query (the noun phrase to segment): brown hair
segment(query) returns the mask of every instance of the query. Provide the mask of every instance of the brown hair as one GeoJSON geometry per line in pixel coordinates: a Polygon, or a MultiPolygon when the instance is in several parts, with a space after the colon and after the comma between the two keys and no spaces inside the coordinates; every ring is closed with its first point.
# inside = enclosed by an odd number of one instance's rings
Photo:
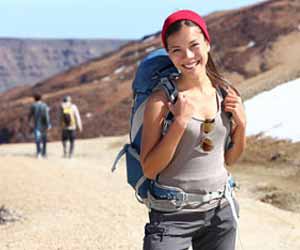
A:
{"type": "Polygon", "coordinates": [[[40,101],[42,99],[42,95],[39,93],[33,93],[33,97],[35,101],[40,101]]]}

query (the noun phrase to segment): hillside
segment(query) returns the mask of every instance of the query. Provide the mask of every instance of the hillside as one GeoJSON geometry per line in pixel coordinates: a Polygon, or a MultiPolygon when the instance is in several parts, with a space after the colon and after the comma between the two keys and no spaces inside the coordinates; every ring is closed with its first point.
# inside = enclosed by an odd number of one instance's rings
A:
{"type": "MultiPolygon", "coordinates": [[[[18,142],[27,141],[32,139],[26,119],[33,92],[40,92],[44,94],[45,101],[51,106],[51,114],[53,126],[50,135],[50,140],[60,139],[59,126],[57,119],[57,112],[60,101],[64,95],[69,94],[73,97],[74,102],[78,105],[82,115],[84,130],[78,137],[85,138],[113,135],[121,135],[128,132],[128,123],[131,100],[131,82],[138,64],[143,57],[152,50],[161,47],[159,33],[145,37],[139,41],[129,43],[118,50],[69,70],[62,74],[57,75],[32,87],[13,89],[0,95],[0,109],[10,111],[0,113],[0,142],[18,142]]],[[[300,20],[300,2],[292,0],[272,0],[244,8],[230,11],[214,13],[205,17],[212,37],[212,52],[220,68],[226,77],[241,91],[245,100],[260,92],[273,87],[286,81],[300,76],[300,54],[295,52],[300,50],[300,30],[299,26],[300,20]]]]}
{"type": "Polygon", "coordinates": [[[129,41],[123,40],[95,39],[94,40],[72,39],[59,40],[51,39],[18,39],[0,38],[0,92],[2,92],[13,87],[23,85],[32,85],[53,75],[64,71],[87,61],[93,58],[97,57],[114,50],[129,41]]]}

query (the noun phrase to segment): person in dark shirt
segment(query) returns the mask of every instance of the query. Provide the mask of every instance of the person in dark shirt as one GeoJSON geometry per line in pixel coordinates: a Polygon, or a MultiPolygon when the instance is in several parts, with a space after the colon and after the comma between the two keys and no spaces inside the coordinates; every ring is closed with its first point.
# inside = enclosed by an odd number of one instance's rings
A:
{"type": "Polygon", "coordinates": [[[36,93],[33,97],[35,101],[31,106],[30,111],[28,116],[28,120],[30,123],[32,119],[33,121],[33,130],[35,139],[36,147],[36,154],[37,158],[45,157],[47,156],[47,152],[46,148],[47,144],[47,132],[51,127],[49,112],[49,108],[47,104],[46,103],[42,101],[42,97],[41,95],[36,93]]]}

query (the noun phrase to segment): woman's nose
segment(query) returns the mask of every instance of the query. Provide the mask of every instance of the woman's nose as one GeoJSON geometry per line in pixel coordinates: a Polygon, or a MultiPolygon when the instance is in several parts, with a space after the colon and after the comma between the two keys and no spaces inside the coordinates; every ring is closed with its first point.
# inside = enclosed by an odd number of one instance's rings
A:
{"type": "Polygon", "coordinates": [[[190,58],[194,57],[194,55],[193,51],[189,50],[191,49],[186,49],[185,52],[185,56],[186,58],[190,58]]]}

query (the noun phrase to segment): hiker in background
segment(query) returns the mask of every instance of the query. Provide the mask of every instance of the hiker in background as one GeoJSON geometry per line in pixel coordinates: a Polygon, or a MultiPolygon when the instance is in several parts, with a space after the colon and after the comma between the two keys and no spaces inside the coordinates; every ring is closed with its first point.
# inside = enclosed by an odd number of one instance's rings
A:
{"type": "Polygon", "coordinates": [[[33,119],[34,124],[33,129],[35,139],[36,147],[36,154],[37,158],[46,157],[47,155],[47,131],[51,128],[49,112],[49,108],[47,104],[46,103],[42,101],[42,96],[36,92],[33,96],[33,97],[35,101],[32,105],[28,116],[28,120],[29,122],[33,119]]]}
{"type": "Polygon", "coordinates": [[[66,159],[66,157],[72,158],[74,154],[74,147],[76,135],[76,129],[78,128],[81,133],[82,129],[82,124],[79,111],[76,105],[71,102],[71,97],[69,96],[65,96],[61,105],[60,112],[60,119],[62,126],[62,137],[63,151],[63,155],[66,159]],[[69,140],[69,150],[67,150],[67,143],[69,140]]]}
{"type": "Polygon", "coordinates": [[[163,46],[167,51],[171,60],[180,73],[179,79],[175,80],[179,93],[175,104],[171,104],[162,90],[154,91],[147,102],[144,115],[141,152],[140,157],[145,177],[154,180],[157,185],[150,190],[153,203],[149,214],[150,222],[145,225],[144,250],[179,250],[184,249],[203,250],[235,250],[235,243],[237,224],[238,204],[230,191],[230,198],[226,195],[228,184],[228,172],[224,166],[234,164],[243,151],[246,143],[245,135],[246,119],[241,98],[239,94],[218,72],[213,62],[210,51],[211,46],[210,39],[204,20],[195,12],[186,10],[175,12],[165,20],[161,34],[163,46]],[[169,111],[173,113],[173,120],[166,133],[162,136],[162,125],[169,111]],[[175,201],[160,195],[159,190],[172,189],[179,194],[175,201]],[[169,207],[174,207],[174,202],[184,198],[184,204],[178,211],[168,212],[164,209],[169,207]],[[227,94],[224,98],[220,93],[221,88],[226,90],[227,94]],[[231,112],[231,119],[226,118],[225,112],[231,112]],[[230,144],[226,145],[227,137],[232,140],[230,144]],[[234,127],[230,130],[231,121],[234,127]]]}

